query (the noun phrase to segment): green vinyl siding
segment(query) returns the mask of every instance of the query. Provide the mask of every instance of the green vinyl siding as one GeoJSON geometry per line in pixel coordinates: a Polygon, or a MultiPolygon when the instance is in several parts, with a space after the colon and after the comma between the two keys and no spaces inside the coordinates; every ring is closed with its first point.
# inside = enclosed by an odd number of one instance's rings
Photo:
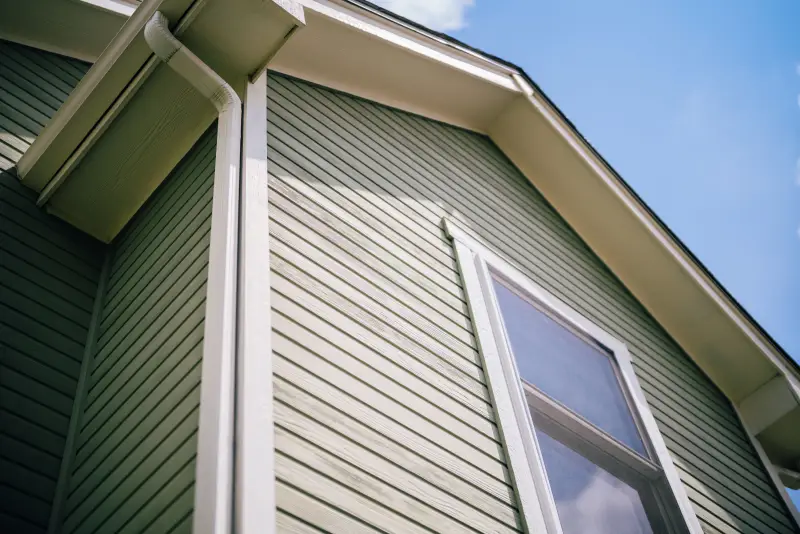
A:
{"type": "Polygon", "coordinates": [[[103,256],[102,244],[37,208],[35,192],[21,186],[13,167],[88,68],[85,63],[0,40],[0,532],[35,533],[46,531],[58,478],[103,256]]]}
{"type": "Polygon", "coordinates": [[[279,527],[286,532],[402,532],[443,531],[512,532],[519,528],[516,506],[452,250],[439,225],[446,215],[565,302],[628,345],[638,377],[700,521],[707,532],[755,534],[796,532],[796,527],[727,400],[522,175],[486,137],[279,75],[269,76],[269,161],[278,498],[279,527]]]}
{"type": "Polygon", "coordinates": [[[125,532],[190,532],[193,503],[197,433],[216,128],[208,130],[110,246],[110,271],[101,314],[95,355],[92,363],[66,503],[64,533],[125,532]]]}

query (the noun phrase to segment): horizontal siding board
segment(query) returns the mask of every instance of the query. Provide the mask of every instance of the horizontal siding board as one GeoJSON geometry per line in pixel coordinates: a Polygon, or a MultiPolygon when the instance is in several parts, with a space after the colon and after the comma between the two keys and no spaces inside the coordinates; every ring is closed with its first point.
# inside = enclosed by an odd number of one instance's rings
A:
{"type": "Polygon", "coordinates": [[[56,294],[44,287],[4,267],[0,267],[0,282],[3,286],[3,290],[25,295],[28,300],[43,308],[59,317],[59,320],[66,319],[74,325],[83,326],[89,323],[92,313],[62,295],[56,294]]]}
{"type": "Polygon", "coordinates": [[[90,399],[92,401],[105,390],[109,379],[117,375],[114,371],[129,364],[125,356],[131,350],[142,350],[143,344],[150,343],[153,336],[168,322],[175,319],[169,315],[181,310],[190,311],[204,298],[204,292],[200,290],[205,283],[208,240],[207,234],[189,241],[191,245],[185,257],[177,256],[175,264],[185,269],[181,271],[158,270],[159,273],[174,273],[161,283],[152,283],[142,292],[136,294],[146,296],[139,305],[127,311],[119,322],[114,323],[106,336],[101,336],[100,346],[95,367],[92,373],[93,379],[98,385],[93,389],[90,399]],[[184,309],[189,303],[191,299],[192,309],[184,309]]]}
{"type": "Polygon", "coordinates": [[[414,282],[393,269],[382,269],[383,262],[376,256],[344,240],[334,228],[326,225],[289,201],[285,203],[276,201],[271,208],[271,235],[275,238],[291,244],[296,248],[303,247],[315,249],[315,253],[336,262],[359,275],[370,283],[388,293],[392,294],[432,322],[470,345],[475,345],[475,339],[471,332],[471,322],[465,315],[450,308],[424,291],[414,282]]]}
{"type": "MultiPolygon", "coordinates": [[[[289,399],[307,395],[309,405],[329,406],[333,401],[317,393],[329,378],[304,354],[309,349],[358,378],[398,381],[387,388],[399,404],[424,415],[439,428],[456,429],[454,419],[470,424],[478,414],[492,420],[460,393],[471,386],[430,363],[456,363],[435,350],[443,345],[462,355],[463,331],[470,332],[464,297],[453,263],[453,252],[439,229],[442,216],[451,217],[471,235],[493,249],[549,291],[628,345],[636,372],[704,528],[711,532],[794,532],[795,527],[728,401],[536,190],[486,137],[276,74],[269,77],[269,163],[272,212],[274,343],[295,339],[276,355],[276,399],[288,388],[289,399]],[[420,381],[429,382],[425,394],[445,395],[452,401],[437,412],[404,391],[420,381]],[[286,365],[284,360],[305,359],[306,374],[286,365]]],[[[380,402],[365,412],[362,399],[348,400],[347,424],[354,427],[367,417],[369,430],[386,440],[383,451],[399,438],[388,434],[380,402]]],[[[333,483],[303,462],[294,465],[289,453],[279,456],[278,469],[287,474],[300,469],[305,476],[319,478],[305,486],[285,477],[297,499],[320,499],[315,483],[334,489],[333,483]]],[[[460,476],[481,456],[460,448],[453,452],[460,461],[442,469],[484,492],[485,480],[460,476]]],[[[321,503],[329,518],[340,512],[364,522],[366,504],[341,501],[321,503]]],[[[286,510],[294,524],[325,528],[304,516],[302,509],[286,510]]],[[[321,423],[311,409],[292,406],[309,417],[312,430],[321,423]]],[[[415,438],[423,445],[435,430],[418,427],[415,438]]],[[[336,399],[359,389],[353,384],[340,384],[336,399]]],[[[432,462],[446,461],[442,455],[431,458],[432,462]]],[[[482,441],[470,432],[467,440],[482,441]]],[[[322,440],[305,434],[308,442],[322,440]]],[[[486,395],[473,390],[470,397],[486,395]]]]}
{"type": "Polygon", "coordinates": [[[35,400],[38,403],[52,411],[64,417],[69,418],[71,414],[71,396],[62,394],[45,384],[35,379],[7,368],[0,375],[0,388],[15,392],[19,394],[35,400]]]}
{"type": "MultiPolygon", "coordinates": [[[[368,228],[357,220],[353,220],[351,224],[342,220],[347,218],[338,206],[326,200],[315,191],[298,179],[289,184],[271,175],[269,184],[277,221],[283,212],[289,217],[283,224],[294,229],[298,227],[311,229],[321,235],[338,247],[360,258],[382,272],[388,277],[392,276],[406,287],[438,308],[440,304],[444,305],[444,313],[448,313],[459,324],[469,324],[466,309],[461,299],[432,283],[428,283],[423,275],[416,269],[414,263],[410,264],[396,254],[394,245],[388,242],[384,243],[378,238],[368,232],[368,228]],[[454,311],[449,313],[448,307],[454,311]],[[293,218],[296,224],[291,224],[293,218]]],[[[281,170],[275,165],[270,165],[271,171],[281,170]]]]}
{"type": "Polygon", "coordinates": [[[282,481],[277,481],[277,504],[279,508],[277,515],[277,530],[283,534],[319,534],[325,532],[333,534],[375,534],[379,531],[354,517],[344,513],[337,509],[282,481]],[[303,516],[303,521],[298,517],[303,516]]]}
{"type": "MultiPolygon", "coordinates": [[[[334,367],[297,344],[286,348],[291,359],[280,363],[294,377],[304,375],[312,370],[318,379],[320,374],[325,377],[325,381],[359,401],[371,406],[376,406],[380,408],[381,413],[405,427],[420,435],[425,436],[458,455],[470,457],[476,466],[485,472],[501,480],[506,480],[508,476],[504,465],[494,457],[498,444],[483,440],[470,444],[458,436],[454,436],[443,429],[439,425],[432,423],[361,381],[334,367]]],[[[276,336],[275,347],[280,342],[280,338],[276,336]]],[[[282,354],[282,358],[288,358],[282,354]]]]}
{"type": "MultiPolygon", "coordinates": [[[[305,370],[296,366],[282,358],[276,364],[288,370],[276,375],[275,387],[277,396],[279,392],[284,400],[288,394],[302,397],[307,391],[319,388],[314,397],[326,405],[333,406],[343,414],[357,421],[392,442],[411,449],[434,462],[443,469],[501,500],[509,501],[509,480],[501,469],[493,475],[463,459],[440,443],[419,434],[413,429],[385,415],[377,409],[339,390],[305,370]]],[[[307,402],[317,402],[310,398],[307,402]]]]}
{"type": "Polygon", "coordinates": [[[286,456],[280,451],[276,451],[276,477],[280,483],[286,478],[290,479],[292,485],[304,492],[313,495],[327,504],[353,516],[357,517],[362,521],[373,526],[380,532],[400,532],[412,534],[431,534],[429,530],[376,501],[340,484],[337,480],[325,474],[315,470],[295,460],[290,456],[286,456]]]}
{"type": "Polygon", "coordinates": [[[74,377],[17,351],[11,350],[0,350],[0,366],[12,373],[17,373],[36,381],[51,389],[57,398],[59,394],[70,401],[64,401],[67,407],[71,407],[71,400],[74,395],[77,381],[74,377]]]}
{"type": "MultiPolygon", "coordinates": [[[[0,282],[0,299],[8,309],[12,309],[44,325],[54,333],[76,343],[79,351],[85,342],[87,317],[82,317],[86,322],[80,323],[60,313],[53,311],[40,300],[32,299],[30,293],[25,291],[26,288],[17,286],[14,288],[6,286],[6,281],[0,282]]],[[[70,349],[69,353],[74,354],[70,349]]]]}
{"type": "Polygon", "coordinates": [[[67,534],[106,532],[190,532],[193,512],[195,466],[207,282],[209,237],[216,130],[213,126],[200,139],[111,244],[109,280],[99,323],[98,342],[89,381],[69,486],[63,530],[67,534]]]}
{"type": "Polygon", "coordinates": [[[202,325],[194,327],[188,336],[171,348],[172,352],[182,351],[176,355],[169,354],[162,359],[154,357],[142,362],[143,370],[131,376],[128,382],[121,382],[119,395],[110,398],[106,407],[96,413],[94,417],[88,418],[77,451],[77,457],[86,467],[75,471],[73,478],[76,483],[80,481],[82,472],[91,473],[93,464],[101,461],[104,453],[119,446],[121,440],[127,439],[127,435],[147,418],[163,399],[168,395],[174,401],[178,393],[174,388],[180,388],[186,394],[186,388],[191,387],[192,370],[196,368],[200,350],[199,341],[202,337],[202,325]]]}
{"type": "Polygon", "coordinates": [[[16,515],[12,510],[8,512],[0,512],[0,532],[7,532],[17,534],[39,534],[45,531],[46,526],[33,523],[16,515]]]}
{"type": "MultiPolygon", "coordinates": [[[[486,401],[470,394],[458,385],[436,372],[435,368],[431,367],[364,330],[360,330],[357,323],[349,321],[336,310],[310,294],[287,285],[284,291],[292,294],[291,300],[274,288],[272,296],[273,310],[298,323],[306,329],[317,333],[325,339],[351,354],[369,356],[371,365],[389,369],[397,367],[405,370],[413,376],[427,383],[430,388],[451,399],[451,403],[457,403],[482,418],[492,421],[490,407],[486,401]]],[[[474,415],[462,415],[465,420],[474,418],[474,415]]],[[[464,413],[463,410],[454,409],[451,413],[464,413]]]]}
{"type": "Polygon", "coordinates": [[[338,262],[318,248],[306,243],[290,234],[281,234],[279,225],[272,225],[276,228],[272,233],[271,250],[318,279],[328,279],[335,276],[335,282],[331,279],[330,283],[336,287],[341,287],[343,291],[356,291],[363,296],[363,307],[377,307],[390,310],[395,315],[389,320],[403,322],[419,332],[415,335],[429,338],[436,344],[459,353],[465,350],[475,352],[474,361],[478,362],[477,345],[471,333],[463,329],[458,330],[444,329],[408,304],[398,299],[398,295],[384,289],[378,284],[379,280],[370,280],[351,268],[338,262]]]}
{"type": "MultiPolygon", "coordinates": [[[[303,413],[280,402],[275,409],[276,424],[283,430],[310,443],[317,443],[336,456],[353,465],[359,465],[382,481],[443,511],[453,518],[476,517],[475,527],[487,531],[515,531],[520,529],[519,519],[512,505],[499,502],[470,487],[455,477],[439,474],[439,480],[430,471],[436,472],[436,467],[423,459],[403,451],[395,444],[391,444],[385,449],[377,445],[384,441],[378,438],[376,442],[366,442],[357,438],[369,437],[364,433],[349,435],[335,432],[315,414],[303,413]]],[[[330,425],[337,425],[336,421],[329,421],[330,425]]]]}
{"type": "MultiPolygon", "coordinates": [[[[142,371],[131,375],[128,381],[119,381],[119,394],[109,398],[107,403],[91,417],[88,417],[78,446],[77,457],[81,463],[86,462],[86,473],[92,472],[90,466],[101,460],[103,451],[118,446],[122,439],[157,407],[157,404],[179,384],[183,384],[184,376],[198,365],[197,360],[200,350],[199,341],[202,337],[202,325],[196,326],[192,324],[176,335],[180,342],[175,342],[167,349],[173,352],[182,351],[175,355],[165,351],[163,359],[152,357],[137,363],[143,366],[142,371]]],[[[76,481],[80,480],[80,468],[73,477],[76,481]]]]}
{"type": "Polygon", "coordinates": [[[409,336],[396,324],[383,315],[377,316],[340,293],[336,292],[323,283],[314,279],[277,255],[273,255],[271,259],[273,271],[289,283],[293,284],[312,294],[366,326],[371,331],[387,340],[393,345],[423,361],[427,362],[445,376],[479,397],[484,399],[486,394],[485,378],[481,370],[476,364],[477,355],[472,351],[463,356],[441,349],[434,345],[423,345],[420,341],[409,336]]]}
{"type": "Polygon", "coordinates": [[[17,488],[4,484],[0,484],[0,503],[2,503],[6,514],[12,514],[32,528],[37,527],[39,532],[44,532],[50,508],[50,502],[30,495],[17,488]]]}
{"type": "Polygon", "coordinates": [[[492,439],[497,439],[498,430],[493,421],[471,411],[431,385],[428,381],[348,338],[346,334],[334,328],[296,306],[281,301],[281,308],[275,307],[273,327],[275,332],[306,347],[310,350],[355,376],[362,377],[366,381],[419,413],[425,414],[433,411],[436,415],[428,415],[427,418],[439,420],[439,424],[456,434],[467,435],[477,432],[492,439]]]}
{"type": "Polygon", "coordinates": [[[318,316],[327,318],[343,331],[380,354],[409,368],[427,374],[429,369],[433,372],[434,385],[441,390],[451,392],[453,396],[481,413],[490,414],[486,397],[480,396],[484,386],[457,371],[429,353],[418,351],[410,351],[384,338],[381,331],[369,328],[359,321],[358,314],[353,314],[347,309],[341,309],[336,302],[329,302],[281,277],[278,273],[273,273],[271,283],[277,298],[287,298],[318,316]]]}
{"type": "MultiPolygon", "coordinates": [[[[458,294],[456,272],[444,272],[424,256],[399,237],[403,235],[396,231],[388,231],[388,225],[375,223],[371,218],[365,216],[342,199],[334,196],[334,188],[323,191],[322,198],[327,199],[328,209],[338,211],[340,222],[352,227],[361,228],[368,235],[373,236],[372,247],[376,244],[389,251],[401,261],[407,264],[424,276],[424,284],[437,286],[436,292],[443,291],[454,295],[458,294]],[[359,220],[356,215],[362,215],[359,220]],[[342,209],[341,205],[349,209],[342,209]]],[[[301,167],[296,161],[302,161],[302,145],[296,142],[298,154],[283,145],[279,129],[273,127],[270,131],[273,149],[268,160],[271,174],[277,176],[284,175],[292,176],[310,183],[323,180],[328,172],[336,172],[332,169],[316,170],[311,162],[304,162],[301,167]],[[287,153],[294,158],[287,157],[287,153]]],[[[381,207],[385,222],[391,213],[388,207],[381,207]]]]}
{"type": "MultiPolygon", "coordinates": [[[[93,300],[96,287],[91,278],[77,273],[70,269],[66,268],[60,263],[59,258],[51,255],[52,250],[42,250],[31,248],[18,232],[20,225],[4,224],[0,231],[0,245],[9,257],[4,259],[4,263],[14,263],[17,259],[43,270],[49,275],[63,282],[74,289],[82,295],[84,301],[89,302],[93,300]]],[[[28,234],[30,232],[19,232],[28,234]]]]}
{"type": "Polygon", "coordinates": [[[272,239],[271,253],[280,259],[274,262],[284,261],[305,275],[326,284],[330,289],[343,296],[347,295],[350,302],[377,318],[420,346],[427,347],[443,360],[450,362],[465,373],[480,382],[486,382],[479,367],[479,358],[477,348],[445,334],[441,329],[423,320],[415,313],[401,303],[396,303],[391,296],[374,290],[373,286],[362,279],[336,267],[334,263],[323,260],[319,263],[310,261],[310,255],[297,252],[290,246],[277,239],[272,239]]]}
{"type": "MultiPolygon", "coordinates": [[[[321,137],[314,127],[314,119],[301,108],[280,97],[280,93],[272,93],[272,104],[278,110],[291,109],[290,120],[299,116],[300,120],[289,122],[278,115],[270,120],[271,134],[281,144],[275,144],[286,157],[300,163],[295,156],[302,154],[302,167],[336,190],[342,197],[361,207],[361,213],[383,213],[370,222],[393,229],[398,234],[395,238],[411,250],[416,250],[435,269],[443,268],[457,272],[452,252],[448,248],[443,234],[424,227],[413,217],[420,208],[401,201],[404,197],[396,181],[384,178],[378,165],[381,160],[355,157],[358,153],[354,154],[346,150],[347,145],[337,136],[321,137]],[[426,249],[396,230],[404,225],[420,230],[420,237],[432,248],[426,249]]],[[[425,208],[420,215],[431,217],[430,209],[425,208]]]]}
{"type": "MultiPolygon", "coordinates": [[[[19,414],[3,407],[0,407],[0,428],[6,436],[24,443],[28,446],[46,453],[58,458],[62,457],[65,437],[26,418],[24,414],[19,414]]],[[[57,477],[57,472],[52,475],[57,477]]]]}
{"type": "Polygon", "coordinates": [[[0,434],[0,450],[2,457],[10,461],[13,461],[31,471],[39,474],[53,480],[59,469],[60,463],[60,456],[54,455],[33,447],[26,443],[5,434],[0,434]]]}
{"type": "Polygon", "coordinates": [[[54,246],[69,254],[81,270],[88,270],[90,278],[96,278],[101,266],[95,263],[92,252],[96,250],[96,243],[88,240],[86,235],[77,233],[55,236],[53,230],[58,230],[59,225],[57,220],[46,218],[42,220],[40,208],[36,207],[35,202],[36,198],[35,194],[23,194],[11,184],[3,184],[7,180],[16,180],[10,175],[6,173],[0,181],[0,187],[7,189],[8,194],[2,195],[3,211],[7,209],[16,211],[14,219],[29,231],[36,233],[37,237],[48,242],[48,246],[54,246]]]}
{"type": "Polygon", "coordinates": [[[0,316],[0,332],[4,341],[3,352],[6,356],[2,358],[20,356],[30,358],[38,363],[63,373],[68,377],[77,382],[80,363],[75,359],[63,354],[48,345],[46,341],[37,339],[30,335],[15,328],[9,324],[5,324],[0,316]]]}
{"type": "Polygon", "coordinates": [[[5,61],[15,64],[24,74],[26,78],[44,87],[48,86],[58,91],[57,95],[63,102],[69,95],[73,89],[77,84],[65,81],[56,76],[49,68],[42,68],[40,63],[30,58],[45,52],[37,51],[31,55],[28,54],[28,47],[27,47],[3,41],[0,45],[0,49],[5,61]]]}
{"type": "MultiPolygon", "coordinates": [[[[56,109],[63,103],[70,94],[72,87],[68,84],[61,82],[57,84],[52,83],[47,78],[49,74],[39,69],[17,53],[18,45],[10,43],[4,41],[0,41],[0,53],[3,57],[3,63],[6,68],[37,87],[52,97],[54,101],[59,103],[56,109]]],[[[33,93],[27,91],[27,94],[33,96],[33,93]]]]}
{"type": "Polygon", "coordinates": [[[70,419],[34,399],[6,388],[0,388],[0,404],[5,409],[23,419],[57,436],[65,436],[70,419]]]}
{"type": "MultiPolygon", "coordinates": [[[[463,425],[455,427],[462,432],[454,432],[455,422],[449,417],[441,415],[430,406],[422,402],[415,402],[407,390],[394,387],[392,383],[384,380],[365,366],[355,365],[351,358],[347,357],[344,353],[326,350],[332,348],[326,344],[316,344],[319,348],[331,353],[325,358],[283,335],[278,331],[274,337],[273,344],[275,350],[284,354],[292,354],[298,363],[301,354],[308,357],[303,359],[307,370],[312,363],[316,363],[314,371],[339,388],[360,399],[372,398],[382,406],[392,403],[392,408],[383,408],[382,411],[388,415],[397,414],[392,418],[398,421],[412,420],[417,416],[427,421],[418,423],[423,426],[432,419],[437,421],[436,425],[449,434],[492,456],[493,451],[497,449],[497,440],[495,435],[489,436],[475,431],[463,425]],[[325,361],[317,362],[314,358],[321,358],[325,361]],[[445,419],[440,422],[440,417],[445,419]]],[[[451,445],[449,449],[454,449],[459,445],[451,445]]],[[[447,443],[446,437],[439,443],[447,443]]],[[[433,431],[423,434],[432,435],[433,431]]],[[[405,425],[413,428],[413,424],[405,425]]]]}
{"type": "Polygon", "coordinates": [[[14,461],[10,461],[0,457],[0,485],[12,485],[20,491],[28,495],[39,499],[45,502],[50,502],[52,498],[55,487],[55,480],[47,476],[44,476],[14,461]]]}
{"type": "Polygon", "coordinates": [[[37,340],[45,340],[50,349],[65,357],[70,358],[79,364],[83,348],[83,343],[70,339],[49,324],[43,321],[41,317],[35,317],[27,315],[22,311],[11,307],[11,303],[0,303],[0,323],[11,329],[24,333],[37,340]]]}
{"type": "Polygon", "coordinates": [[[0,263],[0,268],[39,286],[52,295],[52,299],[61,299],[83,311],[84,314],[91,314],[91,308],[93,300],[93,296],[86,293],[65,282],[63,274],[52,270],[52,265],[48,262],[27,261],[15,256],[6,249],[0,263]]]}
{"type": "Polygon", "coordinates": [[[408,485],[400,471],[394,470],[386,463],[381,464],[378,458],[362,453],[357,465],[335,454],[333,448],[335,443],[320,442],[318,446],[284,430],[279,425],[275,432],[276,448],[277,453],[291,454],[292,458],[338,482],[342,486],[355,491],[374,501],[377,507],[383,506],[425,527],[442,532],[516,532],[506,527],[493,523],[490,528],[486,526],[487,521],[476,521],[478,514],[469,515],[471,522],[466,524],[455,520],[450,516],[438,510],[442,507],[453,506],[456,501],[451,498],[437,499],[438,495],[429,488],[410,488],[413,496],[396,488],[395,485],[408,485]],[[395,477],[390,485],[380,478],[381,474],[386,475],[383,470],[393,472],[395,477]]]}

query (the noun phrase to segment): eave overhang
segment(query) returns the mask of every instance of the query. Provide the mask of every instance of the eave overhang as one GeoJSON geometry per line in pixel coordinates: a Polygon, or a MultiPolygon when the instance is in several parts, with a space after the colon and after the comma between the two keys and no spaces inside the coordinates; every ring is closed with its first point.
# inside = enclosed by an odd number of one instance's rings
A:
{"type": "MultiPolygon", "coordinates": [[[[797,366],[719,284],[612,169],[520,69],[388,14],[372,5],[346,0],[302,0],[307,27],[287,42],[282,41],[268,68],[382,103],[489,135],[493,140],[736,406],[749,430],[758,437],[773,463],[797,471],[800,455],[800,374],[797,366]]],[[[147,60],[134,31],[119,68],[111,68],[97,80],[80,84],[73,97],[88,100],[73,117],[66,117],[53,133],[46,129],[20,163],[25,183],[41,192],[75,152],[80,141],[95,131],[107,159],[119,151],[131,158],[123,142],[164,160],[155,173],[159,182],[207,123],[197,121],[180,140],[170,136],[170,143],[180,145],[166,157],[146,139],[151,130],[137,125],[144,106],[135,99],[151,98],[146,86],[127,102],[120,97],[147,60]],[[124,109],[105,131],[97,126],[115,101],[124,109]]],[[[231,78],[245,75],[258,61],[241,59],[261,49],[225,45],[224,53],[214,49],[224,38],[216,33],[211,7],[221,5],[220,0],[210,0],[182,37],[210,65],[231,78]]],[[[98,233],[95,223],[80,218],[75,206],[103,200],[86,182],[91,176],[79,172],[93,154],[67,173],[68,181],[49,202],[63,218],[108,241],[147,196],[141,193],[117,222],[98,233]],[[59,201],[65,187],[71,187],[68,201],[59,201]]],[[[129,20],[147,20],[149,10],[172,10],[174,21],[189,9],[188,0],[147,0],[129,20]]],[[[181,113],[171,108],[195,97],[175,80],[158,82],[174,90],[162,113],[181,113]]],[[[113,176],[122,185],[136,173],[129,169],[113,176]]],[[[256,19],[236,33],[243,34],[267,23],[256,19]]],[[[229,26],[244,23],[229,12],[229,26]]],[[[255,0],[233,0],[230,4],[252,5],[255,0]]],[[[251,46],[273,47],[270,43],[252,42],[251,46]]],[[[169,76],[157,70],[152,79],[169,76]]],[[[126,34],[124,28],[109,49],[126,34]]]]}
{"type": "Polygon", "coordinates": [[[47,126],[18,163],[18,173],[24,184],[40,193],[39,203],[56,215],[103,241],[110,242],[217,116],[209,101],[155,57],[143,38],[144,25],[156,10],[167,17],[175,34],[207,64],[217,72],[241,94],[248,78],[259,74],[274,54],[303,22],[302,8],[297,3],[253,0],[145,0],[125,23],[47,126]]]}

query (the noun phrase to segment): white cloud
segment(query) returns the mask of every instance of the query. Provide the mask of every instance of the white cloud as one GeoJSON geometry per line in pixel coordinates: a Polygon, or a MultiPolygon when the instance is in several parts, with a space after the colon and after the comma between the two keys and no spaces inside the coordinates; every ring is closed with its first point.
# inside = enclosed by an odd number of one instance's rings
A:
{"type": "Polygon", "coordinates": [[[652,534],[652,529],[647,519],[638,493],[631,487],[603,470],[598,468],[581,492],[568,501],[563,500],[558,503],[558,514],[565,532],[580,532],[586,534],[652,534]]]}
{"type": "Polygon", "coordinates": [[[426,27],[439,31],[457,30],[466,26],[466,11],[474,4],[474,0],[376,0],[376,4],[426,27]]]}

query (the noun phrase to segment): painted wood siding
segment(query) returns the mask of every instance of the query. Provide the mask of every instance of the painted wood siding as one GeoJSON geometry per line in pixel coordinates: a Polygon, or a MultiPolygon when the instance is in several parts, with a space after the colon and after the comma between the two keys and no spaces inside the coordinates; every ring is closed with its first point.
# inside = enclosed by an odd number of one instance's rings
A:
{"type": "Polygon", "coordinates": [[[89,67],[83,63],[0,40],[0,532],[27,533],[45,532],[59,472],[103,255],[102,244],[36,208],[36,193],[21,186],[12,168],[89,67]]]}
{"type": "Polygon", "coordinates": [[[640,381],[704,529],[711,533],[788,533],[797,531],[728,402],[534,188],[486,137],[274,74],[269,79],[269,154],[279,526],[285,532],[374,532],[380,530],[398,532],[513,532],[518,526],[516,510],[452,249],[439,227],[442,216],[448,216],[575,309],[627,343],[640,381]]]}
{"type": "Polygon", "coordinates": [[[64,533],[90,533],[191,532],[201,368],[216,128],[209,129],[112,244],[110,270],[94,358],[69,488],[64,533]]]}

